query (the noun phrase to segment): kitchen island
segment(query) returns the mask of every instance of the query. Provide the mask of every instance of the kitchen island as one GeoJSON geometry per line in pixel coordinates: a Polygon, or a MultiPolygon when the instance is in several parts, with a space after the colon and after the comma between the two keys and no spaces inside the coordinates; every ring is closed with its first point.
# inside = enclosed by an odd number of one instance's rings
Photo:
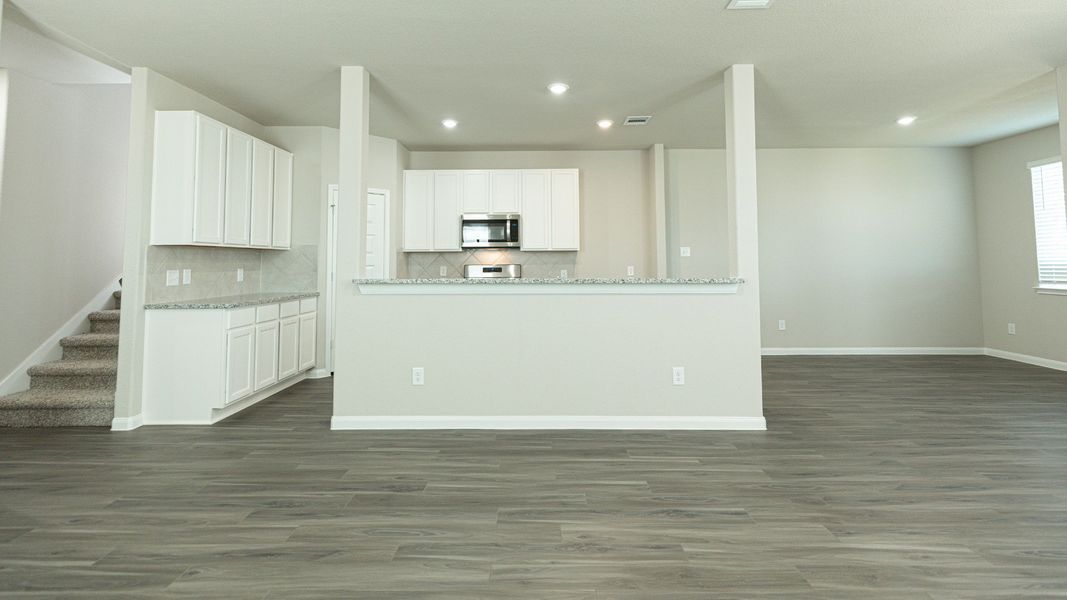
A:
{"type": "Polygon", "coordinates": [[[729,294],[737,293],[739,286],[744,283],[744,279],[727,277],[713,278],[630,278],[484,278],[358,279],[353,280],[362,294],[385,295],[418,294],[434,295],[529,294],[729,294]]]}

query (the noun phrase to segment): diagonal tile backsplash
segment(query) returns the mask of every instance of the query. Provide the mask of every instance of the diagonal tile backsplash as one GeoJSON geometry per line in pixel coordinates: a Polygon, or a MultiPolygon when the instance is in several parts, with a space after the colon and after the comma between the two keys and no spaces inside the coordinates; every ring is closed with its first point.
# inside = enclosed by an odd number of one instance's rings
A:
{"type": "Polygon", "coordinates": [[[146,257],[147,267],[146,302],[153,303],[218,297],[260,292],[289,291],[309,291],[317,289],[317,245],[302,245],[289,250],[273,250],[246,248],[228,248],[185,246],[149,246],[146,257]],[[190,285],[166,286],[166,270],[190,269],[192,275],[190,285]],[[237,268],[244,268],[244,282],[237,282],[237,268]]]}

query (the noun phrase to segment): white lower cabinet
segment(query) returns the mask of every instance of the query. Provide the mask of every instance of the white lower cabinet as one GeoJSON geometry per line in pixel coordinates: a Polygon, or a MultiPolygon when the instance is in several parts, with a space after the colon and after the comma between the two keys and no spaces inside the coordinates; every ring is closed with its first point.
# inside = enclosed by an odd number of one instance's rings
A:
{"type": "Polygon", "coordinates": [[[317,347],[317,298],[313,298],[231,309],[151,309],[146,311],[143,417],[146,424],[212,423],[244,407],[241,401],[257,401],[281,389],[285,382],[315,366],[317,347]]]}

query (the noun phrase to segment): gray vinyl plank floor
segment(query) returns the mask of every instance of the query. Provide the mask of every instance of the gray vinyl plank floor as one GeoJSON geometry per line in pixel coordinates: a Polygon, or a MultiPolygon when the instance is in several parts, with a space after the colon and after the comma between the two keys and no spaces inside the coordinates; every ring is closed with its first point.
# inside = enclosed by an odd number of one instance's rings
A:
{"type": "Polygon", "coordinates": [[[307,381],[214,427],[147,427],[125,434],[98,429],[0,430],[0,598],[276,598],[674,600],[713,598],[917,599],[1067,597],[1067,374],[986,357],[773,357],[764,360],[766,432],[598,431],[496,431],[330,432],[331,380],[307,381]]]}

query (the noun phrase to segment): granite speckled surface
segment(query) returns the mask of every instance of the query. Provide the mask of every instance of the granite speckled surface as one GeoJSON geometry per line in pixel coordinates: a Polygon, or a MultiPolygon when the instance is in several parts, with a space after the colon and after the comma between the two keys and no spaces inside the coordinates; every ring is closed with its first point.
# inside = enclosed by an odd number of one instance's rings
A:
{"type": "Polygon", "coordinates": [[[721,278],[681,278],[677,279],[661,278],[521,278],[514,279],[500,278],[473,278],[469,279],[457,278],[382,279],[353,279],[354,283],[362,285],[367,284],[406,285],[415,284],[500,285],[550,284],[561,285],[617,285],[621,284],[634,285],[687,285],[738,284],[744,283],[744,279],[723,277],[721,278]]]}
{"type": "Polygon", "coordinates": [[[320,294],[316,291],[307,291],[303,292],[267,292],[209,298],[190,300],[146,304],[144,309],[227,309],[275,303],[304,298],[316,297],[320,294]]]}

